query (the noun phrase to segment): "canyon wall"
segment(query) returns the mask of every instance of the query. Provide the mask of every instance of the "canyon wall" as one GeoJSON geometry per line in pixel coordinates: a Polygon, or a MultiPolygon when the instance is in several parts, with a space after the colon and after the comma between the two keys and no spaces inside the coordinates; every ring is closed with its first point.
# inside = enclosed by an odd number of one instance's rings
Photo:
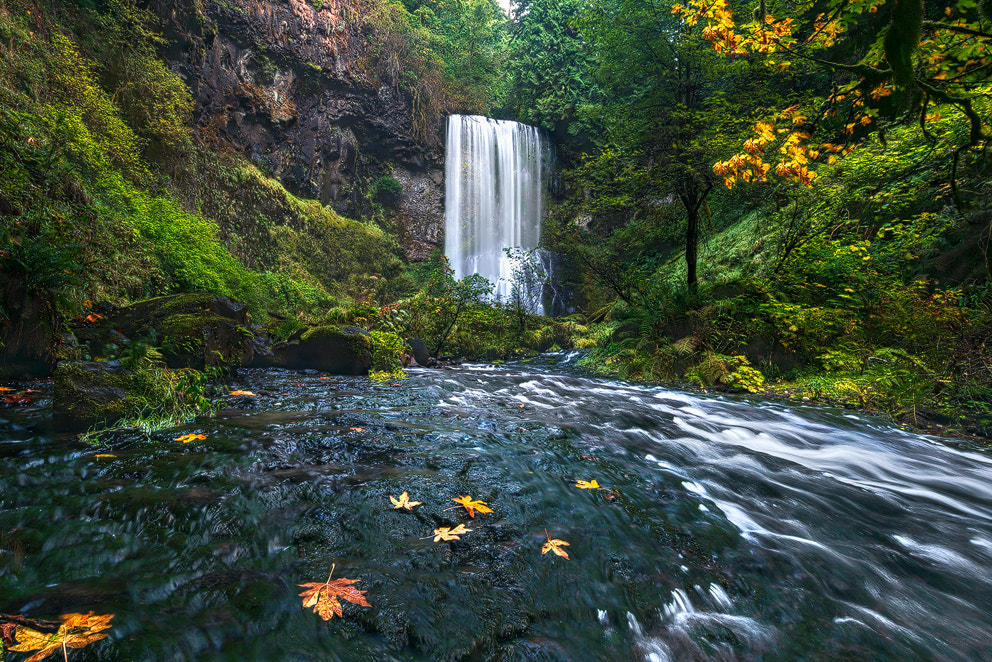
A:
{"type": "Polygon", "coordinates": [[[443,247],[443,121],[416,136],[409,98],[380,74],[390,55],[380,52],[369,5],[360,1],[322,0],[155,0],[152,7],[162,20],[167,44],[163,52],[175,72],[189,85],[196,103],[195,133],[199,141],[221,151],[232,150],[247,157],[298,196],[315,199],[352,218],[368,215],[371,203],[369,193],[376,180],[390,175],[404,186],[385,212],[409,260],[424,260],[432,249],[443,247]]]}

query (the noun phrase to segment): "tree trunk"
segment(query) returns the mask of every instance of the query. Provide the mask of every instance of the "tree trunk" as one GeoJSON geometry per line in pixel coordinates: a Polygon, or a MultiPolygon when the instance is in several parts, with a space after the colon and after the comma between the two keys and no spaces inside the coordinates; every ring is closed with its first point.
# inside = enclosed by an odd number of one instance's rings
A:
{"type": "Polygon", "coordinates": [[[683,205],[687,213],[687,220],[685,253],[687,269],[687,288],[692,294],[698,290],[697,273],[698,252],[699,212],[701,207],[712,189],[712,182],[707,180],[704,188],[700,188],[694,181],[686,183],[678,193],[678,197],[683,205]]]}

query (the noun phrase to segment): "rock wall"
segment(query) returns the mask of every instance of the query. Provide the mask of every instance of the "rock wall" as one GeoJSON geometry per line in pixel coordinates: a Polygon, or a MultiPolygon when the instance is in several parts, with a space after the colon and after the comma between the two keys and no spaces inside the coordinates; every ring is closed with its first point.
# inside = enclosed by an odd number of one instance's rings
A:
{"type": "MultiPolygon", "coordinates": [[[[198,2],[194,0],[154,0],[153,10],[163,19],[168,45],[165,54],[175,72],[188,83],[196,103],[195,133],[200,141],[219,149],[233,149],[249,158],[299,196],[318,200],[349,216],[362,214],[365,186],[392,169],[405,188],[391,213],[408,260],[424,259],[433,248],[443,246],[443,185],[438,183],[438,172],[443,172],[443,147],[440,140],[425,141],[414,138],[410,102],[402,92],[377,77],[373,27],[364,19],[369,8],[358,0],[233,0],[198,2]]],[[[437,130],[443,138],[443,122],[439,121],[437,130]]]]}

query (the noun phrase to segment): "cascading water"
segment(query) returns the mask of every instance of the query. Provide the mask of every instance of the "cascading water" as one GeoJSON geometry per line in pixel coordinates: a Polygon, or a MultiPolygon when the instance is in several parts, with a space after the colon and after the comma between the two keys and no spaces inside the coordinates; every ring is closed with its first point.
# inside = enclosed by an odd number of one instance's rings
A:
{"type": "Polygon", "coordinates": [[[495,284],[495,297],[506,301],[517,295],[526,297],[530,308],[539,310],[544,278],[521,278],[521,262],[508,256],[505,249],[517,249],[527,252],[537,248],[544,209],[544,176],[548,161],[546,144],[537,128],[510,121],[496,120],[479,116],[452,115],[448,118],[446,158],[446,230],[445,251],[457,279],[477,273],[495,284]]]}

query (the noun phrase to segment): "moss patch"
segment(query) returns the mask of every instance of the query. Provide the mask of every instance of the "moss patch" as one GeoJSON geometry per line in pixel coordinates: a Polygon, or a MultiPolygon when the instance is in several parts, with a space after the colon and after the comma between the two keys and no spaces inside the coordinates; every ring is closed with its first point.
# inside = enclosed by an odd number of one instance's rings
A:
{"type": "Polygon", "coordinates": [[[109,425],[125,417],[165,413],[174,410],[178,405],[172,373],[165,369],[157,367],[141,368],[132,371],[124,368],[116,361],[98,362],[64,361],[57,366],[54,376],[54,402],[60,426],[67,429],[82,429],[95,425],[109,425]]]}
{"type": "Polygon", "coordinates": [[[342,342],[355,354],[359,354],[372,351],[372,341],[368,335],[361,333],[346,333],[336,326],[326,325],[313,328],[304,333],[301,338],[301,342],[305,343],[318,342],[342,342]]]}

